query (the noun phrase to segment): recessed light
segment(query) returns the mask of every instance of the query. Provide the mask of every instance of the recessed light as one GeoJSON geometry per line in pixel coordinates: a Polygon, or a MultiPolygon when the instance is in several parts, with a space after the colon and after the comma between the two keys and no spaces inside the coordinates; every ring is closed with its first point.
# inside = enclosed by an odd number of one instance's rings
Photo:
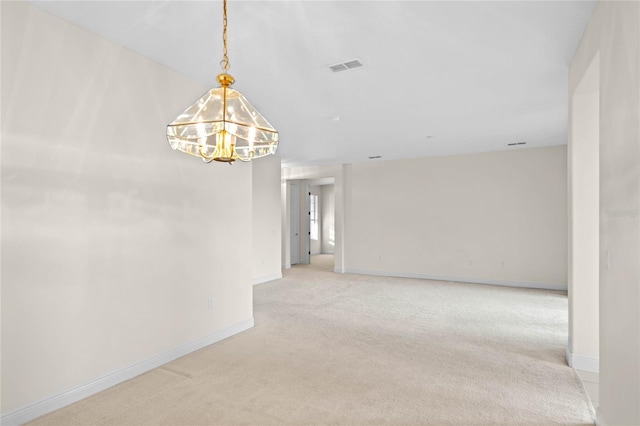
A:
{"type": "Polygon", "coordinates": [[[341,117],[336,115],[334,116],[330,116],[331,121],[335,122],[340,121],[341,117]]]}

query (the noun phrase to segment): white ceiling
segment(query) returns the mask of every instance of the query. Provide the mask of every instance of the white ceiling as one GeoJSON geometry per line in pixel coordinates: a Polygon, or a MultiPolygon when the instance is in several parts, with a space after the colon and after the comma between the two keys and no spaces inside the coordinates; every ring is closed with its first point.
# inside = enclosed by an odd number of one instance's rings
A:
{"type": "MultiPolygon", "coordinates": [[[[230,73],[237,79],[234,84],[280,132],[279,156],[289,165],[368,161],[367,157],[376,155],[391,159],[538,147],[566,143],[568,66],[593,9],[594,1],[228,1],[230,73]],[[359,58],[365,67],[338,73],[330,72],[328,65],[359,58]],[[506,144],[522,141],[528,144],[510,148],[506,144]]],[[[168,0],[164,1],[31,1],[35,5],[210,86],[214,87],[222,50],[221,31],[222,2],[168,0]]],[[[176,114],[189,105],[176,105],[176,114]]],[[[194,101],[202,94],[194,93],[194,101]]]]}

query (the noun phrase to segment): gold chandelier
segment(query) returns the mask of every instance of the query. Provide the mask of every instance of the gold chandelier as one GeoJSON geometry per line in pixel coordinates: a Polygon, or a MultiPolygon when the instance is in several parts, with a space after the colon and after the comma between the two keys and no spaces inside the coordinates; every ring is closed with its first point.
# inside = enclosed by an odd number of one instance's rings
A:
{"type": "Polygon", "coordinates": [[[214,161],[232,163],[236,160],[247,162],[276,152],[278,144],[278,133],[264,117],[254,108],[242,94],[230,87],[234,82],[234,78],[227,72],[229,68],[229,59],[227,53],[227,1],[223,0],[223,57],[220,63],[223,72],[216,78],[220,86],[210,90],[167,126],[167,138],[171,148],[200,158],[207,163],[214,161]]]}

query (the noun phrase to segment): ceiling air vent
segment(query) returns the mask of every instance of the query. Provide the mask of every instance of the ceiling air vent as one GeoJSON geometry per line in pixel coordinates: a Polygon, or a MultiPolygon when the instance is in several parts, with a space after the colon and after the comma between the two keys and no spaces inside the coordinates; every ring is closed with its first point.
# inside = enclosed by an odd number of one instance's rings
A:
{"type": "Polygon", "coordinates": [[[350,61],[344,63],[344,64],[348,69],[352,69],[362,67],[363,65],[358,59],[350,61]]]}
{"type": "Polygon", "coordinates": [[[383,157],[379,156],[370,156],[367,158],[372,159],[379,159],[383,157]]]}
{"type": "Polygon", "coordinates": [[[329,66],[330,69],[334,72],[339,72],[353,69],[363,67],[363,65],[358,59],[354,59],[343,63],[340,63],[329,66]]]}
{"type": "Polygon", "coordinates": [[[338,72],[348,70],[348,68],[343,64],[338,64],[328,67],[334,72],[338,72]]]}
{"type": "Polygon", "coordinates": [[[506,145],[508,146],[524,145],[527,143],[525,142],[517,142],[515,143],[510,143],[506,145]]]}

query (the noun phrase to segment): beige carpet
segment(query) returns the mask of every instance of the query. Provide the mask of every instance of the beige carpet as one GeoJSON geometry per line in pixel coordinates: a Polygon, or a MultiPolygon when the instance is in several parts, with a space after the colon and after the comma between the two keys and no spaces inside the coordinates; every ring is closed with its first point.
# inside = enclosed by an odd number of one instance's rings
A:
{"type": "Polygon", "coordinates": [[[567,337],[567,297],[559,292],[507,288],[469,284],[333,274],[331,256],[314,257],[312,264],[287,270],[283,279],[255,287],[255,328],[204,349],[40,419],[32,424],[135,424],[139,425],[236,424],[460,424],[468,425],[559,424],[592,424],[593,411],[576,374],[563,361],[567,337]]]}

